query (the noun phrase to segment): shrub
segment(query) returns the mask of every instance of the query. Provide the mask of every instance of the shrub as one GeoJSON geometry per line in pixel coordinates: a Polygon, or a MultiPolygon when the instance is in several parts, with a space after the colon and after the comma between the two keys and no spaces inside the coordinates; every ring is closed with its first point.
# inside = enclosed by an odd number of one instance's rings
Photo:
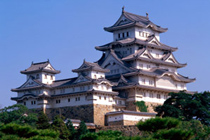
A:
{"type": "Polygon", "coordinates": [[[183,130],[175,128],[171,128],[173,129],[165,130],[161,130],[154,134],[153,137],[153,138],[157,139],[161,139],[174,140],[187,140],[191,139],[191,138],[193,135],[194,134],[190,131],[183,130]]]}
{"type": "Polygon", "coordinates": [[[156,132],[161,129],[168,129],[176,127],[181,123],[178,119],[166,117],[167,118],[163,118],[155,117],[157,118],[152,118],[145,121],[141,121],[137,124],[137,128],[138,126],[139,130],[146,131],[156,132]]]}

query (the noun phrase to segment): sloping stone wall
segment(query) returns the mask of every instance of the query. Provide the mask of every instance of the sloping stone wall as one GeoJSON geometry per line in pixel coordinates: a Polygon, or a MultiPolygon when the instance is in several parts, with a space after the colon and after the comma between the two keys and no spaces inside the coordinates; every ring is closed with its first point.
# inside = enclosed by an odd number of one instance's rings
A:
{"type": "Polygon", "coordinates": [[[150,113],[156,113],[154,110],[156,106],[161,105],[163,105],[159,103],[145,102],[145,105],[148,106],[147,111],[150,113]]]}
{"type": "Polygon", "coordinates": [[[111,130],[123,132],[121,133],[125,136],[135,136],[140,135],[142,134],[138,128],[136,127],[138,126],[132,125],[128,126],[106,126],[98,127],[96,128],[96,132],[103,130],[104,131],[111,130]]]}
{"type": "Polygon", "coordinates": [[[83,121],[92,123],[94,119],[93,116],[93,105],[80,105],[82,106],[64,107],[58,108],[54,108],[46,109],[46,113],[50,120],[51,120],[57,115],[61,115],[65,117],[66,118],[76,119],[83,120],[83,121]]]}
{"type": "Polygon", "coordinates": [[[94,104],[94,122],[97,126],[98,125],[104,126],[106,124],[105,119],[106,121],[105,116],[106,118],[105,114],[109,112],[113,111],[113,107],[110,105],[104,105],[94,104]]]}

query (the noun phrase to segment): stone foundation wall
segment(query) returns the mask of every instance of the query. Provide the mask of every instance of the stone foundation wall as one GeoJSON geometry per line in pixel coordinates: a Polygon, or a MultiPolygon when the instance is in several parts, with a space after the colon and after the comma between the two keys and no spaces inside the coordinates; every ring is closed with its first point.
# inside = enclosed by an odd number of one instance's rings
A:
{"type": "Polygon", "coordinates": [[[123,125],[127,126],[130,125],[135,125],[140,121],[136,121],[124,120],[123,125]]]}
{"type": "Polygon", "coordinates": [[[105,119],[106,121],[105,116],[106,118],[105,114],[109,112],[113,111],[113,107],[110,105],[104,105],[94,104],[94,108],[93,106],[94,110],[94,114],[93,112],[94,116],[94,120],[93,123],[96,123],[94,124],[104,126],[106,124],[105,119]]]}
{"type": "Polygon", "coordinates": [[[94,110],[93,105],[82,105],[80,106],[63,107],[57,108],[51,108],[46,109],[46,113],[50,120],[54,120],[52,119],[57,115],[61,115],[65,117],[66,118],[76,119],[83,120],[83,121],[92,123],[94,121],[93,114],[94,114],[93,111],[94,110]]]}
{"type": "Polygon", "coordinates": [[[156,106],[161,105],[163,105],[159,103],[145,102],[145,105],[148,106],[147,111],[150,113],[156,113],[154,110],[156,106]]]}
{"type": "Polygon", "coordinates": [[[142,134],[138,128],[134,125],[130,125],[132,126],[108,126],[98,127],[96,128],[96,132],[103,130],[104,131],[111,130],[118,131],[122,132],[123,136],[135,136],[139,135],[140,136],[142,134]]]}
{"type": "Polygon", "coordinates": [[[126,110],[134,111],[138,111],[138,109],[136,105],[134,105],[134,102],[136,101],[127,101],[126,104],[126,110]]]}

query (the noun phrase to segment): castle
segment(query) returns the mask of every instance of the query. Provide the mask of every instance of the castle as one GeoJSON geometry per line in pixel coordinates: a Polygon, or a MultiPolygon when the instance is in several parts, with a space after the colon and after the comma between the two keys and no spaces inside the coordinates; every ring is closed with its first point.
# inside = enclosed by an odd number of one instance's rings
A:
{"type": "Polygon", "coordinates": [[[177,92],[181,90],[188,92],[185,84],[196,81],[177,73],[177,69],[186,66],[186,64],[182,64],[177,61],[172,53],[178,49],[161,43],[159,34],[167,31],[167,28],[163,28],[150,21],[148,15],[142,16],[126,12],[123,7],[121,15],[114,25],[109,27],[104,28],[104,30],[113,33],[113,41],[104,45],[95,47],[95,49],[103,52],[102,57],[96,62],[92,63],[84,60],[83,64],[79,68],[71,70],[79,75],[73,78],[59,80],[55,80],[55,75],[61,73],[53,67],[49,61],[37,63],[32,63],[30,67],[20,72],[26,75],[27,79],[25,83],[21,86],[11,90],[17,92],[17,96],[10,99],[17,101],[17,104],[22,104],[26,106],[30,109],[34,109],[44,111],[50,117],[60,114],[67,118],[83,120],[96,125],[129,125],[134,124],[140,120],[156,116],[153,107],[162,104],[167,98],[169,92],[177,92]],[[140,112],[134,103],[138,101],[144,101],[148,108],[148,112],[140,112]]]}

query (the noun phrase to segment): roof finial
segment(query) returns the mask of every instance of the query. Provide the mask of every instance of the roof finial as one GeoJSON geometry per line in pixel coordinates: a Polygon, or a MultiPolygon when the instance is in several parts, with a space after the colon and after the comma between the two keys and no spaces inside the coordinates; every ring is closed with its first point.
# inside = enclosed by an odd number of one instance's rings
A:
{"type": "Polygon", "coordinates": [[[47,62],[49,62],[49,59],[47,59],[47,62]]]}
{"type": "Polygon", "coordinates": [[[31,64],[32,66],[33,64],[33,60],[31,64]]]}
{"type": "Polygon", "coordinates": [[[149,18],[149,15],[146,11],[146,17],[149,18]]]}
{"type": "Polygon", "coordinates": [[[84,62],[86,62],[84,57],[83,63],[84,62]]]}
{"type": "Polygon", "coordinates": [[[122,11],[124,14],[124,10],[125,6],[122,7],[122,11]]]}

